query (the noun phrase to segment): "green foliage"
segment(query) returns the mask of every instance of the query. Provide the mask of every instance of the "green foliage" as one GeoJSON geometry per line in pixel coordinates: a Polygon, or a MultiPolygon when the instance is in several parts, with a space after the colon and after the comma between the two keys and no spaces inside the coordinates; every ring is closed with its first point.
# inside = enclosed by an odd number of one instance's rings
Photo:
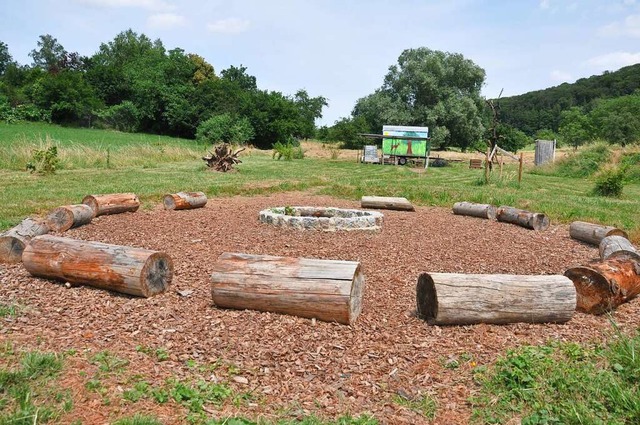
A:
{"type": "Polygon", "coordinates": [[[150,416],[143,415],[137,414],[131,417],[122,418],[112,423],[112,425],[164,425],[157,418],[150,416]]]}
{"type": "Polygon", "coordinates": [[[295,159],[304,159],[304,151],[294,139],[290,138],[284,143],[278,142],[274,143],[273,147],[273,151],[272,158],[279,160],[283,158],[288,161],[295,159]]]}
{"type": "Polygon", "coordinates": [[[298,425],[377,425],[380,423],[374,417],[367,415],[362,415],[355,417],[349,415],[345,415],[333,420],[323,420],[314,416],[306,416],[299,418],[290,420],[266,421],[253,421],[240,417],[234,417],[217,420],[208,421],[207,424],[212,425],[298,425]]]}
{"type": "Polygon", "coordinates": [[[38,49],[32,50],[28,55],[32,57],[34,66],[50,71],[56,71],[60,63],[64,58],[66,51],[62,45],[52,35],[47,34],[45,35],[40,35],[37,43],[38,49]]]}
{"type": "Polygon", "coordinates": [[[306,90],[298,90],[294,95],[293,100],[298,111],[297,126],[294,136],[303,139],[308,139],[314,136],[315,132],[315,120],[322,117],[322,111],[323,107],[328,105],[327,99],[321,96],[310,98],[306,90]]]}
{"type": "Polygon", "coordinates": [[[328,131],[327,140],[332,141],[341,142],[343,148],[348,149],[360,149],[367,144],[367,140],[359,135],[360,134],[370,132],[365,118],[361,116],[353,118],[343,118],[335,122],[335,123],[328,131]]]}
{"type": "Polygon", "coordinates": [[[616,143],[623,146],[640,141],[640,91],[636,94],[610,99],[602,99],[596,102],[594,109],[589,113],[589,118],[596,133],[596,135],[612,143],[616,143]]]}
{"type": "Polygon", "coordinates": [[[43,174],[43,175],[55,173],[60,161],[58,157],[58,153],[57,146],[54,145],[44,149],[34,149],[30,160],[26,165],[26,169],[32,173],[43,174]]]}
{"type": "Polygon", "coordinates": [[[0,42],[0,76],[3,75],[8,66],[12,63],[13,63],[13,59],[9,52],[7,44],[1,41],[0,42]]]}
{"type": "Polygon", "coordinates": [[[433,419],[435,416],[437,408],[437,402],[432,396],[428,395],[424,395],[414,399],[409,399],[399,396],[394,397],[394,402],[402,406],[408,407],[428,419],[433,419]]]}
{"type": "Polygon", "coordinates": [[[95,354],[91,359],[91,363],[97,365],[99,368],[100,372],[107,373],[115,373],[117,374],[123,372],[126,367],[129,363],[128,360],[122,359],[114,355],[107,351],[102,351],[95,354]]]}
{"type": "Polygon", "coordinates": [[[214,116],[205,121],[198,126],[196,137],[199,142],[210,144],[214,144],[222,142],[227,143],[243,144],[254,137],[254,132],[252,127],[247,118],[237,118],[233,117],[229,114],[223,114],[214,116]]]}
{"type": "Polygon", "coordinates": [[[8,304],[0,303],[0,318],[9,317],[15,317],[18,315],[20,308],[15,304],[8,304]]]}
{"type": "Polygon", "coordinates": [[[126,132],[134,132],[138,130],[140,126],[140,113],[133,102],[126,100],[119,104],[108,107],[99,112],[98,116],[108,128],[126,132]]]}
{"type": "Polygon", "coordinates": [[[497,130],[499,137],[498,145],[505,150],[512,152],[516,152],[532,142],[531,138],[521,131],[506,124],[499,124],[497,130]]]}
{"type": "Polygon", "coordinates": [[[595,195],[609,197],[621,197],[625,181],[626,173],[626,167],[616,167],[610,166],[603,168],[596,176],[595,185],[593,192],[595,195]]]}
{"type": "Polygon", "coordinates": [[[588,117],[584,114],[580,108],[574,107],[562,112],[561,116],[561,120],[559,128],[559,132],[564,142],[575,148],[585,143],[593,138],[593,132],[588,117]]]}
{"type": "Polygon", "coordinates": [[[553,169],[552,173],[559,176],[572,177],[589,177],[596,173],[601,166],[609,162],[611,158],[611,150],[607,144],[600,142],[589,146],[579,152],[569,155],[557,162],[553,169]]]}
{"type": "Polygon", "coordinates": [[[627,172],[627,178],[629,182],[640,183],[640,152],[626,152],[621,156],[620,163],[621,166],[626,168],[627,172]]]}

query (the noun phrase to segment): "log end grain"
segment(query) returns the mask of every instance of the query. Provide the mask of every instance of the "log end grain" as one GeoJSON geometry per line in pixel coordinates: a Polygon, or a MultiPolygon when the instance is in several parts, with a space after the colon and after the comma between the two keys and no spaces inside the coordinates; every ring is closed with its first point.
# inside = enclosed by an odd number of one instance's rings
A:
{"type": "Polygon", "coordinates": [[[71,210],[65,207],[58,207],[50,212],[47,216],[47,222],[51,230],[55,232],[63,232],[69,229],[73,226],[73,214],[71,210]]]}
{"type": "Polygon", "coordinates": [[[140,278],[140,285],[145,297],[150,297],[165,292],[168,288],[172,280],[174,267],[172,260],[166,253],[160,252],[156,252],[148,257],[142,270],[140,278]]]}
{"type": "Polygon", "coordinates": [[[592,314],[602,314],[611,310],[616,307],[612,304],[611,289],[617,290],[613,288],[609,289],[609,283],[605,277],[596,270],[587,266],[580,266],[571,268],[565,271],[564,275],[573,281],[577,294],[577,304],[576,309],[581,312],[592,314]]]}
{"type": "Polygon", "coordinates": [[[544,231],[548,229],[550,225],[550,221],[547,215],[540,213],[535,213],[532,218],[531,221],[531,227],[535,230],[540,231],[544,231]]]}
{"type": "Polygon", "coordinates": [[[417,309],[417,316],[425,320],[430,324],[433,324],[438,312],[438,304],[437,295],[434,282],[430,275],[427,273],[423,273],[419,276],[416,289],[417,309]]]}
{"type": "Polygon", "coordinates": [[[176,208],[176,201],[173,194],[168,194],[163,197],[163,203],[165,210],[175,210],[176,208]]]}
{"type": "Polygon", "coordinates": [[[352,284],[349,302],[349,324],[352,325],[356,321],[362,310],[362,300],[364,292],[365,281],[365,277],[361,269],[361,265],[359,264],[354,274],[353,284],[352,284]]]}
{"type": "Polygon", "coordinates": [[[98,203],[96,199],[96,195],[88,195],[83,198],[81,203],[89,206],[92,210],[94,214],[94,216],[98,216],[99,207],[98,203]]]}
{"type": "Polygon", "coordinates": [[[0,262],[7,263],[17,263],[21,262],[22,258],[22,254],[25,248],[26,244],[20,239],[16,237],[12,236],[0,236],[0,262]]]}

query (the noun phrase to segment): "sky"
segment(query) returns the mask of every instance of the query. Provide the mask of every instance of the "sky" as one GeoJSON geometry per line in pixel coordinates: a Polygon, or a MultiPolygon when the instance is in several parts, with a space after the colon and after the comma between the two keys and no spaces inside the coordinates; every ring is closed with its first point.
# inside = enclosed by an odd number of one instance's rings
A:
{"type": "Polygon", "coordinates": [[[312,96],[324,96],[330,103],[318,125],[331,125],[338,119],[349,115],[358,99],[372,93],[382,85],[385,74],[404,49],[421,47],[462,54],[485,70],[486,78],[482,93],[488,98],[512,96],[557,85],[640,62],[640,0],[367,0],[38,0],[2,0],[0,4],[0,40],[7,44],[14,59],[21,64],[31,64],[29,52],[36,47],[40,35],[51,34],[68,51],[91,55],[121,32],[130,29],[162,41],[167,50],[178,47],[204,57],[218,72],[232,65],[247,67],[247,72],[257,78],[259,88],[273,90],[292,96],[298,89],[305,89],[312,96]]]}

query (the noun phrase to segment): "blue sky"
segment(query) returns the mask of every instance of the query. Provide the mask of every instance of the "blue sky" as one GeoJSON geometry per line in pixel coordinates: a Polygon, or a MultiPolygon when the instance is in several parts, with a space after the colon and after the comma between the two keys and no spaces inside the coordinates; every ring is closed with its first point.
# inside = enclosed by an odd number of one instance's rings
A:
{"type": "Polygon", "coordinates": [[[483,94],[493,98],[504,88],[503,97],[548,87],[640,62],[640,0],[460,0],[438,1],[422,0],[369,1],[343,0],[269,0],[205,1],[185,0],[3,0],[0,15],[0,40],[7,43],[14,59],[23,64],[31,63],[28,53],[35,48],[39,34],[51,34],[68,50],[90,55],[120,32],[130,28],[154,39],[159,37],[168,49],[179,47],[202,56],[219,71],[231,65],[243,65],[257,78],[259,87],[291,94],[303,87],[313,96],[323,95],[330,100],[320,124],[331,124],[338,118],[349,115],[357,99],[371,93],[382,84],[384,75],[404,49],[422,47],[460,53],[485,69],[487,76],[483,94]]]}

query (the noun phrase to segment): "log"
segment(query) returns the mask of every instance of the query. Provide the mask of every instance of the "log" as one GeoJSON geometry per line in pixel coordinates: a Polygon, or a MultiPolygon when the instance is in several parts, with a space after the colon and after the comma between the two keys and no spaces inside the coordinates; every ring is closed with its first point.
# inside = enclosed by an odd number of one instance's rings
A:
{"type": "Polygon", "coordinates": [[[576,287],[578,300],[577,305],[578,310],[586,313],[597,314],[605,313],[634,298],[640,293],[640,263],[635,259],[619,257],[621,258],[610,258],[606,260],[595,261],[583,266],[573,267],[566,271],[564,275],[571,279],[576,287]]]}
{"type": "Polygon", "coordinates": [[[136,296],[149,297],[165,292],[171,282],[173,274],[173,264],[171,258],[165,253],[145,249],[86,241],[48,235],[34,237],[23,252],[23,263],[27,271],[34,276],[59,280],[75,284],[84,284],[136,296]]]}
{"type": "Polygon", "coordinates": [[[76,204],[74,205],[61,206],[51,211],[47,216],[47,223],[51,231],[58,232],[63,232],[73,227],[73,228],[90,223],[94,216],[94,211],[90,206],[83,204],[76,204]]]}
{"type": "Polygon", "coordinates": [[[207,202],[207,195],[203,192],[179,192],[174,194],[168,194],[163,197],[163,202],[165,210],[178,210],[199,208],[205,206],[207,202]]]}
{"type": "Polygon", "coordinates": [[[132,193],[115,193],[117,194],[94,195],[88,195],[83,198],[82,203],[90,206],[93,210],[96,216],[115,214],[126,212],[134,212],[138,210],[140,206],[140,202],[136,194],[132,193]]]}
{"type": "Polygon", "coordinates": [[[571,319],[576,307],[576,292],[570,279],[560,275],[542,275],[538,276],[440,273],[422,273],[419,277],[416,291],[418,316],[424,318],[429,324],[440,325],[464,325],[481,323],[502,324],[521,322],[532,323],[554,322],[562,323],[571,319]]]}
{"type": "Polygon", "coordinates": [[[571,238],[595,245],[599,245],[603,238],[610,236],[621,236],[628,239],[627,233],[620,229],[610,226],[606,226],[579,221],[575,221],[570,224],[569,232],[571,238]]]}
{"type": "Polygon", "coordinates": [[[599,251],[601,259],[605,260],[609,258],[615,258],[622,257],[633,258],[640,261],[640,251],[626,238],[622,236],[618,236],[614,235],[603,238],[599,245],[599,251]]]}
{"type": "Polygon", "coordinates": [[[415,211],[414,207],[405,197],[389,197],[367,196],[363,196],[361,199],[361,208],[384,209],[410,211],[415,211]]]}
{"type": "Polygon", "coordinates": [[[531,212],[508,206],[499,206],[496,217],[498,221],[514,224],[530,229],[543,231],[549,228],[550,222],[548,217],[544,214],[531,212]]]}
{"type": "Polygon", "coordinates": [[[361,311],[365,279],[359,262],[283,257],[234,253],[223,253],[216,262],[212,275],[212,297],[215,305],[222,308],[245,309],[273,312],[345,324],[353,324],[361,311]]]}
{"type": "Polygon", "coordinates": [[[46,221],[41,219],[25,218],[21,223],[5,232],[0,235],[0,263],[17,263],[21,261],[23,252],[27,244],[31,238],[48,233],[49,227],[46,221]]]}
{"type": "Polygon", "coordinates": [[[467,202],[456,202],[453,207],[453,213],[457,215],[461,215],[477,217],[492,220],[496,219],[497,209],[495,206],[487,204],[483,204],[467,202]]]}

